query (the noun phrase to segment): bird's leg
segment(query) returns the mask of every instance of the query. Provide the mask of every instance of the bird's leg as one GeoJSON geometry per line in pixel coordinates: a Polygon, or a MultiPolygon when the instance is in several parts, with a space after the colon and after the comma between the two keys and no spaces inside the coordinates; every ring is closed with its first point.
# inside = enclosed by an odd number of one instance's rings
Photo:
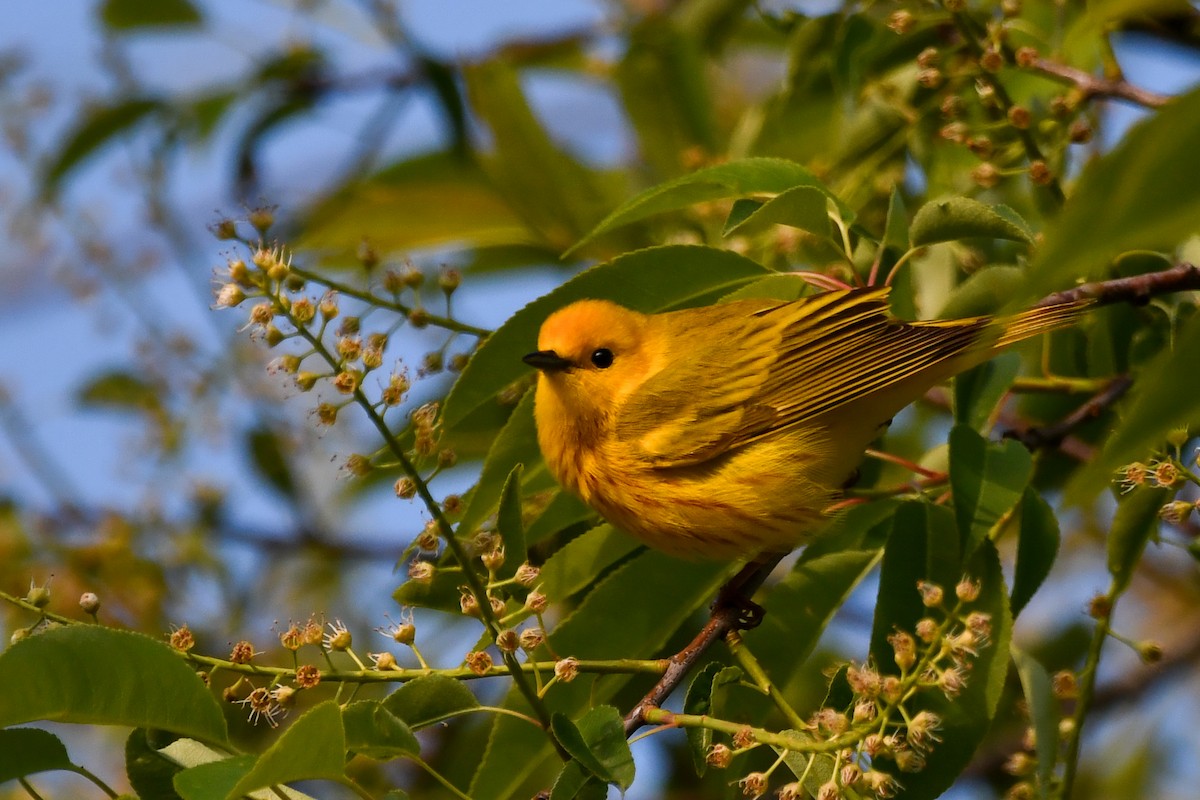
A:
{"type": "Polygon", "coordinates": [[[709,621],[687,646],[670,658],[666,670],[657,683],[625,717],[624,724],[626,736],[630,735],[644,724],[644,714],[647,709],[659,707],[682,681],[709,646],[733,631],[750,629],[760,624],[765,613],[763,608],[750,599],[785,554],[773,554],[760,557],[749,563],[732,578],[722,586],[711,608],[709,621]]]}
{"type": "Polygon", "coordinates": [[[711,608],[713,617],[729,611],[735,612],[736,629],[747,630],[757,627],[761,622],[765,613],[764,609],[752,600],[754,594],[782,558],[783,554],[762,555],[745,565],[738,573],[721,587],[711,608]]]}

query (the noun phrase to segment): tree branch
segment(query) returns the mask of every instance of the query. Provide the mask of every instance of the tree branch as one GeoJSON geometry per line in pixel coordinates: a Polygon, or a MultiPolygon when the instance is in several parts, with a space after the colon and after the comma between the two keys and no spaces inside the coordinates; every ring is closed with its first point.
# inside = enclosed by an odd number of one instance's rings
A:
{"type": "Polygon", "coordinates": [[[1171,97],[1135,86],[1122,79],[1113,79],[1097,76],[1074,67],[1039,57],[1033,64],[1032,69],[1048,77],[1074,86],[1082,93],[1085,100],[1098,97],[1123,99],[1148,108],[1158,108],[1170,101],[1171,97]]]}

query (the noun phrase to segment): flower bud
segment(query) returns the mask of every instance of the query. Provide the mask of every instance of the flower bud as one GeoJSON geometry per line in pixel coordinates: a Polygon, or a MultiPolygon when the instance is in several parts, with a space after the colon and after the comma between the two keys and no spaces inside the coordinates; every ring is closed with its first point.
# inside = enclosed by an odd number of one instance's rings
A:
{"type": "Polygon", "coordinates": [[[439,273],[438,283],[440,288],[448,295],[452,294],[461,284],[462,276],[459,270],[451,268],[445,268],[439,273]]]}
{"type": "Polygon", "coordinates": [[[578,674],[578,660],[573,657],[567,657],[556,661],[554,668],[554,673],[556,678],[561,682],[565,683],[570,682],[576,678],[578,674]]]}
{"type": "Polygon", "coordinates": [[[527,652],[535,650],[545,642],[545,631],[539,627],[532,627],[524,630],[520,633],[519,640],[520,647],[527,652]]]}
{"type": "Polygon", "coordinates": [[[519,585],[527,587],[531,586],[537,581],[540,576],[540,568],[526,562],[518,567],[513,578],[519,585]]]}
{"type": "Polygon", "coordinates": [[[496,639],[496,645],[502,652],[509,653],[514,653],[520,648],[520,634],[515,630],[510,628],[504,630],[499,633],[496,639]]]}
{"type": "Polygon", "coordinates": [[[94,617],[98,612],[101,606],[100,600],[96,594],[92,592],[84,592],[80,597],[79,602],[80,608],[89,615],[94,617]]]}
{"type": "Polygon", "coordinates": [[[467,666],[474,675],[481,676],[486,675],[493,665],[493,660],[490,655],[485,651],[473,651],[467,655],[465,661],[467,666]]]}
{"type": "Polygon", "coordinates": [[[706,764],[718,769],[724,769],[728,767],[732,759],[732,752],[728,746],[723,744],[718,743],[711,746],[705,757],[706,764]]]}
{"type": "Polygon", "coordinates": [[[403,477],[397,480],[394,485],[395,494],[402,499],[412,499],[417,494],[417,485],[411,478],[403,477]]]}

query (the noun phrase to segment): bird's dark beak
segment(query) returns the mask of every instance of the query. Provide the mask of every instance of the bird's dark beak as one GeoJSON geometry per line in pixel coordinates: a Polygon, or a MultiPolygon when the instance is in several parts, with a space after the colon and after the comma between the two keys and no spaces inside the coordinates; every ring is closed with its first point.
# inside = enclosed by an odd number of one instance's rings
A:
{"type": "Polygon", "coordinates": [[[569,360],[562,357],[552,350],[540,350],[525,355],[522,360],[527,364],[544,372],[563,371],[567,370],[572,364],[569,360]]]}

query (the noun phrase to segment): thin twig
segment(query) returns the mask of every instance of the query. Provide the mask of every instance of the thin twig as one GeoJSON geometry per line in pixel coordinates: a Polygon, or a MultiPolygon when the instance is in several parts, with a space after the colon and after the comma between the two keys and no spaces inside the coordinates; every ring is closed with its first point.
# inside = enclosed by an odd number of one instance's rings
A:
{"type": "Polygon", "coordinates": [[[1055,80],[1072,85],[1081,92],[1085,100],[1093,98],[1113,98],[1126,100],[1148,108],[1159,108],[1171,100],[1170,96],[1161,94],[1135,86],[1122,79],[1116,80],[1095,75],[1071,66],[1039,57],[1030,68],[1055,80]]]}
{"type": "Polygon", "coordinates": [[[1109,304],[1117,302],[1127,302],[1135,305],[1143,304],[1154,296],[1192,290],[1200,290],[1200,269],[1188,262],[1182,262],[1169,269],[1127,277],[1082,284],[1067,290],[1053,293],[1033,304],[1034,308],[1070,303],[1090,299],[1100,304],[1109,304]]]}
{"type": "Polygon", "coordinates": [[[1111,380],[1107,386],[1070,414],[1058,422],[1048,425],[1028,428],[1022,431],[1006,431],[1003,436],[1015,439],[1031,450],[1049,447],[1058,447],[1073,430],[1082,424],[1097,417],[1126,393],[1132,384],[1132,378],[1127,375],[1121,375],[1111,380]]]}

